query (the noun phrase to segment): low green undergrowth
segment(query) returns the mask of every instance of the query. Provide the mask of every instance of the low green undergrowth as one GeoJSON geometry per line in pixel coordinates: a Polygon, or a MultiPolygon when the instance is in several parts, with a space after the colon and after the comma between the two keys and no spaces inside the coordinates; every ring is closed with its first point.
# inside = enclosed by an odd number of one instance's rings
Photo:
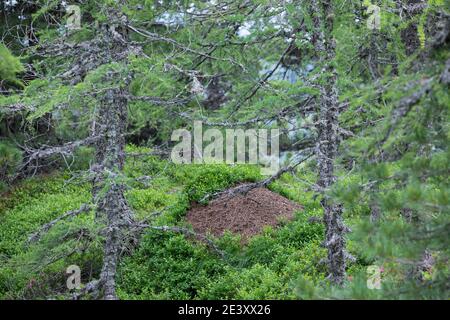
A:
{"type": "MultiPolygon", "coordinates": [[[[326,256],[321,244],[324,230],[322,224],[308,222],[310,216],[321,216],[320,205],[303,181],[312,181],[314,175],[305,167],[297,173],[300,179],[286,175],[270,185],[271,189],[301,204],[304,208],[296,213],[293,221],[283,221],[278,228],[266,227],[261,234],[250,239],[246,245],[242,245],[239,236],[230,234],[214,240],[225,254],[223,258],[202,243],[173,232],[164,232],[148,229],[143,236],[139,246],[123,255],[118,271],[118,296],[123,299],[292,299],[297,298],[296,285],[299,275],[314,283],[322,283],[325,278],[325,266],[319,262],[326,256]]],[[[95,222],[93,212],[83,214],[71,220],[58,223],[37,244],[27,245],[27,237],[42,225],[69,210],[77,209],[81,204],[90,202],[90,185],[68,173],[56,173],[51,175],[35,177],[24,181],[2,196],[0,204],[0,298],[67,298],[66,279],[66,268],[74,264],[81,267],[83,284],[98,277],[102,264],[103,239],[99,230],[103,227],[95,222]]],[[[230,166],[222,164],[198,165],[178,165],[153,157],[141,157],[128,160],[125,167],[125,180],[129,187],[126,193],[127,200],[135,213],[137,219],[150,218],[154,225],[179,225],[190,228],[183,218],[193,201],[198,201],[208,194],[222,190],[242,182],[257,181],[263,178],[257,166],[245,165],[230,166]],[[163,213],[153,218],[158,211],[163,213]]],[[[136,152],[145,150],[130,146],[127,151],[136,152]]]]}

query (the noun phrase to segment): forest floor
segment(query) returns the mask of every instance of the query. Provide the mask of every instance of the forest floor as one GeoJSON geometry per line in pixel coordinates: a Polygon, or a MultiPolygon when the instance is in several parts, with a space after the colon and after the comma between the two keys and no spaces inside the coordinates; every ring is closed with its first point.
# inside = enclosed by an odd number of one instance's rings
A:
{"type": "MultiPolygon", "coordinates": [[[[320,204],[308,187],[291,175],[284,175],[265,188],[256,188],[245,194],[220,196],[206,203],[201,200],[207,195],[215,194],[241,184],[261,181],[260,167],[248,165],[229,166],[222,164],[198,165],[176,165],[155,156],[127,160],[123,171],[130,187],[125,195],[137,221],[150,221],[152,225],[186,228],[207,236],[224,255],[219,255],[202,241],[196,241],[180,233],[149,229],[144,232],[137,247],[122,256],[118,268],[117,287],[119,299],[294,299],[298,297],[296,290],[300,276],[317,285],[326,278],[325,266],[319,263],[327,254],[321,244],[324,232],[323,224],[309,222],[310,218],[321,218],[320,204]],[[152,176],[149,181],[137,180],[142,176],[152,176]]],[[[37,176],[22,181],[12,188],[7,196],[0,196],[0,299],[22,299],[67,298],[66,266],[77,265],[82,271],[82,284],[88,283],[99,274],[102,264],[104,238],[100,234],[102,226],[96,221],[94,211],[58,223],[36,243],[27,244],[28,236],[62,213],[74,210],[91,200],[91,185],[76,171],[37,176]],[[80,231],[89,236],[79,240],[80,231]]],[[[307,166],[296,172],[302,181],[314,181],[314,174],[307,166]]],[[[354,275],[365,267],[365,261],[348,265],[348,275],[354,275]]],[[[129,146],[127,152],[149,152],[147,149],[129,146]]],[[[355,255],[353,244],[349,241],[350,251],[355,255]]]]}

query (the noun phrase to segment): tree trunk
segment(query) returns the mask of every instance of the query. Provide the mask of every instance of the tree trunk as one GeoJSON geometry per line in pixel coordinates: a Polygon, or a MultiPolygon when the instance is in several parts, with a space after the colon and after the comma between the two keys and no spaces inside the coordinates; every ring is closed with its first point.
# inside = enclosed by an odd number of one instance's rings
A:
{"type": "Polygon", "coordinates": [[[121,89],[109,89],[101,101],[98,119],[103,138],[98,145],[96,152],[97,165],[99,166],[95,181],[93,190],[95,199],[97,203],[97,219],[102,219],[106,218],[107,222],[106,242],[105,242],[103,266],[101,273],[100,280],[103,286],[105,299],[116,299],[115,288],[115,279],[116,269],[120,246],[124,242],[122,228],[132,225],[132,215],[124,195],[124,184],[120,181],[124,162],[124,151],[125,141],[124,136],[127,119],[127,102],[121,89]]]}
{"type": "MultiPolygon", "coordinates": [[[[335,43],[332,37],[333,25],[333,9],[330,1],[323,1],[315,0],[310,3],[314,29],[313,38],[316,53],[320,55],[319,64],[323,67],[322,72],[324,76],[320,85],[320,97],[318,101],[318,120],[316,126],[318,137],[315,148],[318,170],[318,184],[324,192],[333,185],[336,179],[334,172],[334,161],[336,157],[340,140],[338,130],[339,125],[338,121],[339,109],[338,95],[336,82],[337,78],[336,71],[332,64],[335,57],[335,43]]],[[[326,228],[324,245],[328,251],[327,261],[329,274],[328,278],[335,284],[341,285],[345,279],[346,259],[344,234],[347,230],[342,219],[342,206],[331,201],[325,193],[321,202],[324,212],[323,218],[326,228]]]]}
{"type": "MultiPolygon", "coordinates": [[[[97,206],[96,219],[107,224],[104,252],[103,265],[100,277],[100,287],[103,291],[103,297],[107,300],[117,299],[115,289],[115,277],[118,259],[123,244],[126,240],[123,228],[130,227],[133,223],[133,216],[124,195],[125,187],[122,181],[122,174],[125,158],[125,137],[127,122],[127,79],[124,84],[113,72],[108,71],[104,78],[104,83],[110,84],[111,88],[106,89],[105,93],[101,96],[94,129],[101,138],[96,145],[95,164],[92,169],[94,176],[92,192],[94,200],[97,206]]],[[[112,26],[106,26],[105,39],[105,50],[112,62],[115,53],[124,50],[125,42],[121,35],[112,26]]]]}

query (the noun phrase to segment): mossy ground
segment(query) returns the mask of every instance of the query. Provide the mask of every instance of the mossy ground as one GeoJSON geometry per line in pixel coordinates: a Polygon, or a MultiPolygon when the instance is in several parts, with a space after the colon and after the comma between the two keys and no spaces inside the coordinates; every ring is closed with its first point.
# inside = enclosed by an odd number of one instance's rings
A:
{"type": "MultiPolygon", "coordinates": [[[[292,221],[286,221],[278,228],[267,227],[261,234],[254,237],[244,246],[237,235],[227,234],[216,241],[225,254],[225,259],[220,258],[203,244],[187,239],[182,235],[149,230],[143,235],[139,247],[129,252],[123,257],[118,270],[118,296],[124,299],[296,299],[296,282],[300,276],[317,284],[323,282],[326,274],[325,266],[319,263],[325,256],[325,250],[320,246],[324,231],[322,225],[308,222],[308,217],[321,215],[320,205],[311,192],[306,192],[307,186],[299,180],[287,175],[270,185],[271,190],[303,205],[304,210],[296,213],[292,221]]],[[[75,209],[90,199],[90,185],[72,173],[65,172],[31,178],[23,181],[3,196],[0,205],[0,298],[64,298],[67,293],[65,286],[65,269],[72,264],[80,265],[82,272],[82,282],[86,283],[97,276],[101,267],[102,253],[102,237],[97,235],[99,226],[94,221],[92,212],[58,224],[38,243],[30,246],[26,245],[27,236],[42,225],[66,211],[75,209]],[[79,240],[80,231],[89,235],[88,240],[79,240]]],[[[197,201],[208,193],[222,190],[242,181],[256,181],[262,178],[258,167],[246,165],[229,166],[225,165],[178,165],[153,157],[128,160],[125,168],[126,180],[129,187],[126,196],[138,219],[149,218],[153,212],[165,209],[163,214],[154,219],[154,224],[188,226],[183,217],[192,201],[197,201]],[[143,175],[152,176],[151,180],[144,183],[133,179],[143,175]]],[[[297,173],[305,180],[310,180],[314,176],[306,166],[297,173]]],[[[360,264],[350,265],[350,271],[359,269],[360,264]]]]}

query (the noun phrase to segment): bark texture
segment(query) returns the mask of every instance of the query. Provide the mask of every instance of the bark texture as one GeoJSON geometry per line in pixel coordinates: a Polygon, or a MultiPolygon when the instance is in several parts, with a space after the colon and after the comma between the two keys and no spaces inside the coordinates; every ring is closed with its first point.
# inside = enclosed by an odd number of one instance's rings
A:
{"type": "Polygon", "coordinates": [[[335,43],[332,37],[333,25],[333,9],[330,1],[323,1],[315,0],[310,3],[311,14],[313,18],[313,41],[316,52],[320,55],[318,63],[322,66],[323,79],[321,84],[319,84],[320,94],[318,101],[318,119],[316,126],[318,137],[315,148],[318,170],[318,185],[323,192],[322,204],[324,212],[323,220],[326,228],[324,245],[328,252],[327,260],[329,276],[329,280],[336,284],[341,285],[345,278],[346,261],[345,242],[344,234],[348,231],[343,222],[342,215],[342,205],[331,202],[325,193],[336,181],[334,163],[337,153],[340,139],[338,118],[339,110],[338,92],[336,83],[337,77],[336,71],[332,64],[335,57],[335,43]]]}
{"type": "Polygon", "coordinates": [[[98,146],[96,155],[97,163],[96,175],[93,188],[94,196],[97,206],[97,219],[101,220],[106,218],[107,224],[106,239],[104,251],[104,259],[101,273],[100,280],[103,285],[105,299],[116,299],[115,288],[115,276],[120,246],[124,242],[122,228],[129,227],[132,223],[132,215],[124,195],[125,188],[120,178],[124,162],[124,150],[125,142],[124,137],[126,120],[127,108],[126,100],[122,97],[121,89],[110,89],[106,93],[101,102],[98,120],[99,120],[103,138],[98,146]]]}
{"type": "MultiPolygon", "coordinates": [[[[100,287],[103,291],[103,297],[107,300],[117,299],[115,288],[115,277],[121,245],[126,242],[124,228],[130,228],[133,223],[133,216],[124,195],[125,187],[121,179],[125,158],[125,136],[127,120],[127,95],[126,88],[128,83],[128,79],[117,79],[117,75],[109,70],[104,78],[104,82],[111,85],[100,98],[99,109],[96,119],[95,134],[101,137],[96,145],[95,164],[92,169],[94,173],[93,190],[93,199],[97,206],[96,218],[101,221],[106,220],[107,227],[102,270],[100,276],[100,287]]],[[[113,25],[104,26],[105,38],[105,50],[111,61],[117,52],[126,52],[126,42],[123,35],[117,31],[113,25]]]]}

